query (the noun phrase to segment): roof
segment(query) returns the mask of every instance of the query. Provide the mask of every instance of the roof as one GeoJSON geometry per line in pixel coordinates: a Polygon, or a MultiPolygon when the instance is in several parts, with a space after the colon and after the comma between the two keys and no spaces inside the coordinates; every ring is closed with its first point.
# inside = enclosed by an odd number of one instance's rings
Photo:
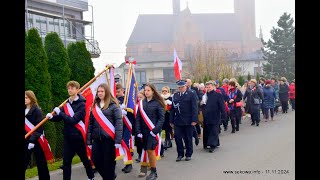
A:
{"type": "MultiPolygon", "coordinates": [[[[176,15],[170,14],[142,14],[144,15],[139,15],[134,28],[128,41],[127,44],[143,43],[152,42],[172,42],[174,33],[174,27],[177,22],[178,18],[176,18],[176,15]]],[[[192,20],[199,25],[200,30],[204,33],[204,37],[206,41],[236,41],[241,40],[241,32],[234,13],[210,13],[206,14],[191,14],[192,20]]]]}

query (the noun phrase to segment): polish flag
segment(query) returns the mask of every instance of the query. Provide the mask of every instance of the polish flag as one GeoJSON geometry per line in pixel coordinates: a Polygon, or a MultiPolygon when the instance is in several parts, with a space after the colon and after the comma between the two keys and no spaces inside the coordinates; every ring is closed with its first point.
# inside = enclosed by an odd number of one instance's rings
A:
{"type": "Polygon", "coordinates": [[[178,80],[182,79],[181,78],[182,67],[182,63],[177,54],[176,49],[174,49],[174,70],[175,78],[178,80]]]}

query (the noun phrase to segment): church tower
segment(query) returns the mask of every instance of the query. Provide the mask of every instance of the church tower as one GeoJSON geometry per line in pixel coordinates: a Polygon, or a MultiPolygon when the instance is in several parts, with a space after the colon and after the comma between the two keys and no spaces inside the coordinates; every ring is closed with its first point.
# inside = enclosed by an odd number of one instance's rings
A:
{"type": "Polygon", "coordinates": [[[242,35],[242,40],[245,41],[255,40],[257,39],[256,35],[255,16],[255,0],[234,0],[234,9],[235,15],[240,26],[241,31],[242,35]]]}
{"type": "Polygon", "coordinates": [[[178,15],[180,12],[180,0],[172,0],[173,6],[173,13],[174,15],[178,15]]]}

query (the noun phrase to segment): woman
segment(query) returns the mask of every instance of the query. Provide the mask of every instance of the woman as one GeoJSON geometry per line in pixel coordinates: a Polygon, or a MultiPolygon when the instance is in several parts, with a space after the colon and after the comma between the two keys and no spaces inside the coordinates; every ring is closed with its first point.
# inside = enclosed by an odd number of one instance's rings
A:
{"type": "Polygon", "coordinates": [[[165,102],[166,107],[165,114],[165,119],[162,130],[165,130],[165,136],[164,149],[170,148],[172,147],[172,143],[171,140],[170,135],[172,131],[172,127],[170,125],[169,121],[170,115],[170,111],[172,104],[172,99],[170,91],[170,88],[168,86],[164,86],[162,89],[162,91],[161,95],[163,98],[165,102]]]}
{"type": "Polygon", "coordinates": [[[251,79],[249,83],[249,87],[250,91],[249,90],[250,95],[247,96],[248,100],[247,99],[247,104],[249,104],[249,112],[251,116],[252,122],[252,126],[254,125],[259,126],[260,120],[260,111],[261,105],[263,98],[263,92],[260,86],[258,85],[256,80],[255,79],[251,79]]]}
{"type": "MultiPolygon", "coordinates": [[[[137,137],[137,134],[135,134],[135,145],[137,148],[138,158],[136,158],[136,162],[140,162],[141,160],[142,149],[142,145],[141,142],[142,142],[141,138],[137,137]]],[[[144,90],[143,89],[141,90],[137,93],[137,101],[135,107],[135,112],[134,114],[136,118],[136,113],[138,109],[138,103],[139,101],[144,99],[145,98],[144,94],[144,90]]]]}
{"type": "Polygon", "coordinates": [[[295,110],[295,79],[293,80],[292,81],[289,87],[289,98],[292,109],[293,110],[295,110]]]}
{"type": "Polygon", "coordinates": [[[289,87],[287,83],[287,79],[285,77],[281,77],[280,79],[279,92],[279,99],[281,104],[282,112],[283,113],[287,113],[288,108],[289,94],[289,87]]]}
{"type": "Polygon", "coordinates": [[[229,81],[229,91],[228,98],[227,103],[228,101],[228,107],[230,111],[230,115],[232,127],[232,132],[230,133],[235,133],[235,131],[239,131],[239,125],[242,115],[242,108],[241,110],[242,104],[242,92],[236,86],[236,82],[232,81],[229,81]]]}
{"type": "MultiPolygon", "coordinates": [[[[156,167],[156,160],[160,158],[160,152],[159,152],[161,144],[161,136],[159,135],[161,132],[165,117],[165,102],[161,96],[156,90],[155,85],[147,83],[144,87],[145,97],[147,97],[139,102],[139,108],[137,113],[136,124],[137,136],[142,138],[142,145],[143,149],[147,152],[150,164],[151,170],[150,174],[145,178],[148,180],[154,180],[158,178],[156,167]]],[[[138,177],[143,177],[141,173],[138,177]]],[[[146,171],[145,172],[146,175],[146,171]]]]}
{"type": "Polygon", "coordinates": [[[263,88],[263,100],[265,116],[265,122],[267,122],[269,118],[269,109],[270,111],[271,120],[273,120],[274,115],[274,111],[276,95],[275,91],[271,85],[271,81],[270,80],[266,80],[265,82],[265,86],[263,88]]]}
{"type": "MultiPolygon", "coordinates": [[[[39,180],[50,180],[49,169],[48,171],[47,160],[53,160],[52,151],[51,153],[50,147],[47,141],[44,137],[43,132],[43,128],[41,125],[35,132],[26,139],[25,144],[25,171],[30,163],[31,154],[34,153],[38,171],[39,180]]],[[[27,133],[32,129],[39,123],[41,122],[43,118],[41,109],[38,104],[37,99],[33,91],[29,90],[25,92],[25,129],[27,133]]]]}
{"type": "Polygon", "coordinates": [[[113,96],[107,84],[103,83],[98,86],[92,109],[90,113],[89,125],[87,135],[87,144],[92,146],[92,160],[95,165],[96,169],[102,177],[105,180],[115,179],[116,152],[115,148],[121,148],[122,135],[123,131],[123,123],[121,110],[119,106],[118,102],[113,96]]]}

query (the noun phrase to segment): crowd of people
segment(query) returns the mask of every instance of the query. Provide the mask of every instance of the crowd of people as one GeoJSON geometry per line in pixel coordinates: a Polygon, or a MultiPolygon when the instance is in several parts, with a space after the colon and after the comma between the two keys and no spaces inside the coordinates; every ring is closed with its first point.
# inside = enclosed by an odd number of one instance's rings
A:
{"type": "MultiPolygon", "coordinates": [[[[147,83],[137,94],[134,111],[126,107],[124,89],[120,84],[116,84],[116,98],[112,94],[110,87],[106,84],[100,84],[97,89],[96,97],[90,111],[88,131],[84,133],[79,126],[84,123],[85,111],[85,100],[83,96],[77,93],[80,87],[78,81],[69,81],[66,86],[70,97],[63,107],[54,107],[54,114],[50,113],[45,115],[52,122],[64,121],[63,136],[63,180],[71,180],[71,161],[75,154],[79,156],[85,168],[88,180],[94,180],[94,167],[104,180],[117,178],[115,170],[120,161],[116,161],[118,149],[125,146],[130,152],[122,170],[125,174],[131,172],[133,164],[132,157],[136,148],[137,156],[135,161],[140,163],[140,171],[138,177],[144,177],[148,180],[157,180],[157,160],[161,159],[168,148],[172,148],[172,140],[175,140],[177,157],[175,162],[192,160],[193,144],[199,146],[199,139],[203,138],[203,146],[209,153],[213,153],[216,148],[220,146],[219,135],[222,129],[228,132],[229,120],[231,124],[231,134],[240,131],[240,125],[243,117],[247,116],[251,118],[252,126],[259,126],[261,111],[264,121],[274,121],[280,106],[283,113],[288,113],[289,102],[293,111],[295,108],[295,79],[289,84],[284,76],[278,80],[274,78],[268,79],[261,78],[258,83],[255,78],[245,82],[241,87],[235,78],[223,79],[221,86],[219,80],[211,80],[205,83],[194,83],[189,79],[176,81],[177,90],[173,93],[168,86],[164,86],[159,92],[152,83],[147,83]],[[92,151],[91,160],[87,155],[87,145],[92,151]],[[164,141],[162,141],[162,132],[164,132],[164,141]]],[[[29,164],[31,153],[35,154],[39,177],[40,180],[48,180],[50,177],[43,150],[37,140],[43,133],[43,128],[39,128],[26,140],[25,153],[25,170],[29,164]]],[[[27,120],[35,126],[42,120],[42,113],[34,93],[28,89],[25,93],[25,112],[27,120]]]]}

